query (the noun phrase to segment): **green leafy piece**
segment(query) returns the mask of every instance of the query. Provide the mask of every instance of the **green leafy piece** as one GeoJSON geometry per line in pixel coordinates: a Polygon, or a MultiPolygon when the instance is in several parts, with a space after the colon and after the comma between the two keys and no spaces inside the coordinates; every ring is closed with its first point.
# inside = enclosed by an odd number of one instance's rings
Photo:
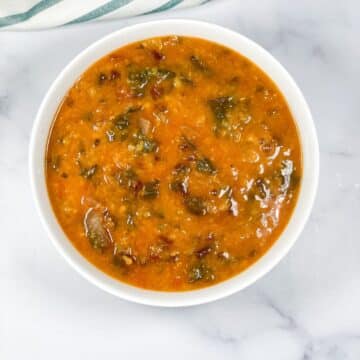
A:
{"type": "Polygon", "coordinates": [[[170,189],[175,192],[177,192],[183,194],[187,194],[188,190],[188,186],[186,181],[183,179],[174,179],[169,185],[170,189]]]}
{"type": "Polygon", "coordinates": [[[143,96],[145,93],[145,89],[151,78],[151,72],[147,69],[142,69],[144,70],[136,71],[130,71],[128,74],[128,80],[130,84],[130,86],[134,93],[138,96],[143,96]]]}
{"type": "Polygon", "coordinates": [[[194,86],[194,84],[193,80],[189,77],[183,74],[180,74],[179,77],[180,81],[184,84],[190,86],[194,86]]]}
{"type": "Polygon", "coordinates": [[[157,151],[158,145],[156,141],[146,137],[144,137],[143,140],[143,152],[145,153],[149,153],[157,151]]]}
{"type": "Polygon", "coordinates": [[[219,128],[223,127],[227,119],[228,112],[237,104],[232,96],[223,96],[225,97],[221,97],[213,99],[208,102],[213,113],[215,118],[216,127],[219,128]]]}
{"type": "Polygon", "coordinates": [[[119,182],[119,184],[127,187],[131,186],[131,183],[138,178],[137,175],[133,169],[130,168],[123,171],[119,174],[118,174],[117,178],[119,182]]]}
{"type": "Polygon", "coordinates": [[[136,148],[136,152],[141,153],[149,153],[156,152],[158,149],[158,144],[155,140],[150,138],[145,135],[140,131],[136,132],[138,133],[133,134],[133,142],[136,148]]]}
{"type": "Polygon", "coordinates": [[[116,117],[114,121],[115,126],[120,130],[123,130],[128,129],[128,128],[130,124],[130,119],[127,113],[126,113],[116,116],[116,117]]]}
{"type": "Polygon", "coordinates": [[[107,132],[108,139],[110,142],[116,140],[122,141],[126,140],[129,135],[129,131],[130,119],[129,115],[126,113],[124,114],[118,115],[114,120],[114,125],[112,129],[107,132]]]}
{"type": "Polygon", "coordinates": [[[196,160],[196,170],[199,172],[206,174],[211,174],[211,175],[216,173],[216,169],[210,159],[204,157],[196,160]]]}
{"type": "Polygon", "coordinates": [[[178,163],[174,168],[175,169],[171,172],[175,175],[184,175],[189,174],[191,170],[189,166],[186,164],[182,163],[178,163]]]}
{"type": "Polygon", "coordinates": [[[155,199],[158,195],[159,197],[159,191],[160,181],[158,180],[152,180],[154,181],[146,182],[144,183],[142,193],[142,197],[145,199],[155,199]]]}
{"type": "Polygon", "coordinates": [[[213,281],[215,278],[215,276],[212,270],[212,269],[202,262],[200,262],[195,264],[195,265],[191,267],[188,273],[188,280],[191,284],[192,283],[199,281],[213,281]]]}
{"type": "Polygon", "coordinates": [[[171,79],[175,78],[176,74],[176,73],[170,70],[166,69],[157,69],[157,78],[162,81],[164,80],[171,79]]]}
{"type": "Polygon", "coordinates": [[[162,68],[147,68],[137,71],[130,71],[128,74],[128,82],[130,83],[130,87],[134,93],[138,96],[144,96],[147,88],[149,84],[155,81],[159,84],[163,81],[167,80],[174,79],[176,75],[176,73],[170,70],[162,68]]]}
{"type": "Polygon", "coordinates": [[[203,216],[207,214],[207,209],[205,201],[200,197],[194,196],[188,196],[187,198],[186,196],[184,203],[187,210],[191,213],[198,216],[203,216]]]}
{"type": "Polygon", "coordinates": [[[205,73],[209,73],[210,71],[210,70],[208,66],[199,56],[193,55],[190,58],[190,60],[195,69],[196,69],[200,71],[205,73]]]}
{"type": "Polygon", "coordinates": [[[136,194],[141,190],[143,186],[136,173],[133,169],[129,168],[129,169],[124,170],[117,174],[116,177],[120,185],[131,190],[136,194]]]}
{"type": "Polygon", "coordinates": [[[80,175],[86,179],[91,179],[95,174],[97,170],[98,166],[96,163],[95,165],[88,167],[81,168],[80,173],[80,175]]]}
{"type": "Polygon", "coordinates": [[[124,141],[125,140],[129,137],[130,131],[131,119],[131,115],[141,109],[141,107],[134,106],[129,108],[125,111],[125,112],[116,116],[113,122],[113,124],[112,128],[106,131],[106,134],[109,142],[112,142],[116,140],[120,141],[124,141]]]}
{"type": "Polygon", "coordinates": [[[173,178],[169,185],[170,190],[183,194],[187,194],[188,190],[188,176],[187,176],[190,172],[191,171],[190,167],[186,164],[182,163],[178,163],[174,168],[172,172],[173,178]]]}

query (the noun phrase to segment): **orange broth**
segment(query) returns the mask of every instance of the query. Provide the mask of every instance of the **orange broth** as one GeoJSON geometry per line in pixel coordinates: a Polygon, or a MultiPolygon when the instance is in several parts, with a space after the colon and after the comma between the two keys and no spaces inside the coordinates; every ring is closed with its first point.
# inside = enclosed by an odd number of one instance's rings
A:
{"type": "Polygon", "coordinates": [[[212,285],[240,273],[260,258],[275,242],[289,221],[298,197],[302,170],[300,141],[296,126],[286,102],[273,81],[248,59],[225,47],[199,38],[168,36],[148,39],[125,46],[104,57],[90,67],[69,90],[56,115],[49,137],[46,158],[46,177],[49,196],[57,219],[70,241],[87,260],[112,277],[138,287],[164,291],[186,291],[212,285]]]}

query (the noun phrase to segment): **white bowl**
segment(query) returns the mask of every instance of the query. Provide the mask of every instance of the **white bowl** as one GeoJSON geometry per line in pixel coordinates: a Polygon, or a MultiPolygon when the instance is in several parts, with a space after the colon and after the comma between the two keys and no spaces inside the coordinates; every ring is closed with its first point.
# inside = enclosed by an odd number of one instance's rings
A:
{"type": "Polygon", "coordinates": [[[301,92],[292,78],[277,60],[264,49],[249,39],[235,32],[216,25],[198,21],[174,19],[143,23],[124,28],[109,35],[98,41],[83,51],[61,72],[48,91],[40,107],[33,127],[30,146],[30,175],[35,202],[42,221],[55,246],[72,267],[91,282],[106,291],[121,298],[143,304],[173,307],[186,306],[205,303],[227,296],[247,287],[268,272],[285,256],[300,234],[309,216],[317,189],[319,166],[319,153],[316,132],[309,108],[301,92]],[[296,207],[288,225],[279,238],[266,254],[250,267],[238,275],[223,282],[203,289],[183,292],[163,292],[146,290],[131,286],[110,277],[91,264],[75,249],[62,230],[55,217],[48,196],[45,178],[45,154],[48,135],[57,109],[65,94],[83,72],[98,59],[124,45],[150,37],[161,36],[171,34],[203,38],[226,46],[245,56],[260,67],[276,84],[286,99],[299,130],[301,140],[303,159],[303,172],[301,188],[296,207]]]}

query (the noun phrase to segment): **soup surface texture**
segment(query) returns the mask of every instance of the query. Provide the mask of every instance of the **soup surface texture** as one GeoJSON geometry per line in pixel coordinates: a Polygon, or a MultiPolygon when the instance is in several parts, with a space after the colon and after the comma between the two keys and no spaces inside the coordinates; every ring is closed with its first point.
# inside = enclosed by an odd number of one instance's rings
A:
{"type": "Polygon", "coordinates": [[[79,252],[95,266],[115,278],[138,287],[164,291],[185,291],[208,286],[227,279],[246,269],[267,251],[279,236],[288,222],[297,200],[301,177],[301,150],[296,126],[284,98],[272,81],[255,65],[243,56],[223,46],[197,38],[170,36],[149,39],[123,47],[104,57],[89,68],[70,89],[58,111],[49,138],[46,159],[46,174],[48,191],[55,214],[66,235],[79,252]]]}

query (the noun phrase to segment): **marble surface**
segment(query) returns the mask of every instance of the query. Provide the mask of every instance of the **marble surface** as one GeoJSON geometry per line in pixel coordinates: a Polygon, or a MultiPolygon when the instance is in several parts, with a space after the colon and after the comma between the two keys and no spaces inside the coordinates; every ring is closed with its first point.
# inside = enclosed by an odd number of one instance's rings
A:
{"type": "Polygon", "coordinates": [[[216,0],[200,8],[122,21],[84,25],[34,33],[0,33],[0,222],[1,226],[0,271],[0,358],[5,360],[22,359],[99,359],[108,354],[111,358],[152,359],[182,359],[186,358],[227,359],[325,360],[360,359],[360,237],[358,229],[360,218],[360,107],[359,90],[360,70],[359,21],[360,5],[359,1],[315,0],[296,1],[280,0],[216,0]],[[249,288],[228,298],[206,305],[181,309],[152,308],[122,301],[94,287],[71,269],[54,249],[41,225],[30,194],[28,171],[28,146],[30,130],[39,104],[50,84],[62,68],[82,49],[104,35],[127,24],[165,17],[183,17],[207,20],[229,27],[246,35],[261,44],[283,63],[301,87],[311,107],[318,131],[321,150],[321,166],[320,187],[312,215],[302,235],[290,253],[273,271],[249,288]]]}

